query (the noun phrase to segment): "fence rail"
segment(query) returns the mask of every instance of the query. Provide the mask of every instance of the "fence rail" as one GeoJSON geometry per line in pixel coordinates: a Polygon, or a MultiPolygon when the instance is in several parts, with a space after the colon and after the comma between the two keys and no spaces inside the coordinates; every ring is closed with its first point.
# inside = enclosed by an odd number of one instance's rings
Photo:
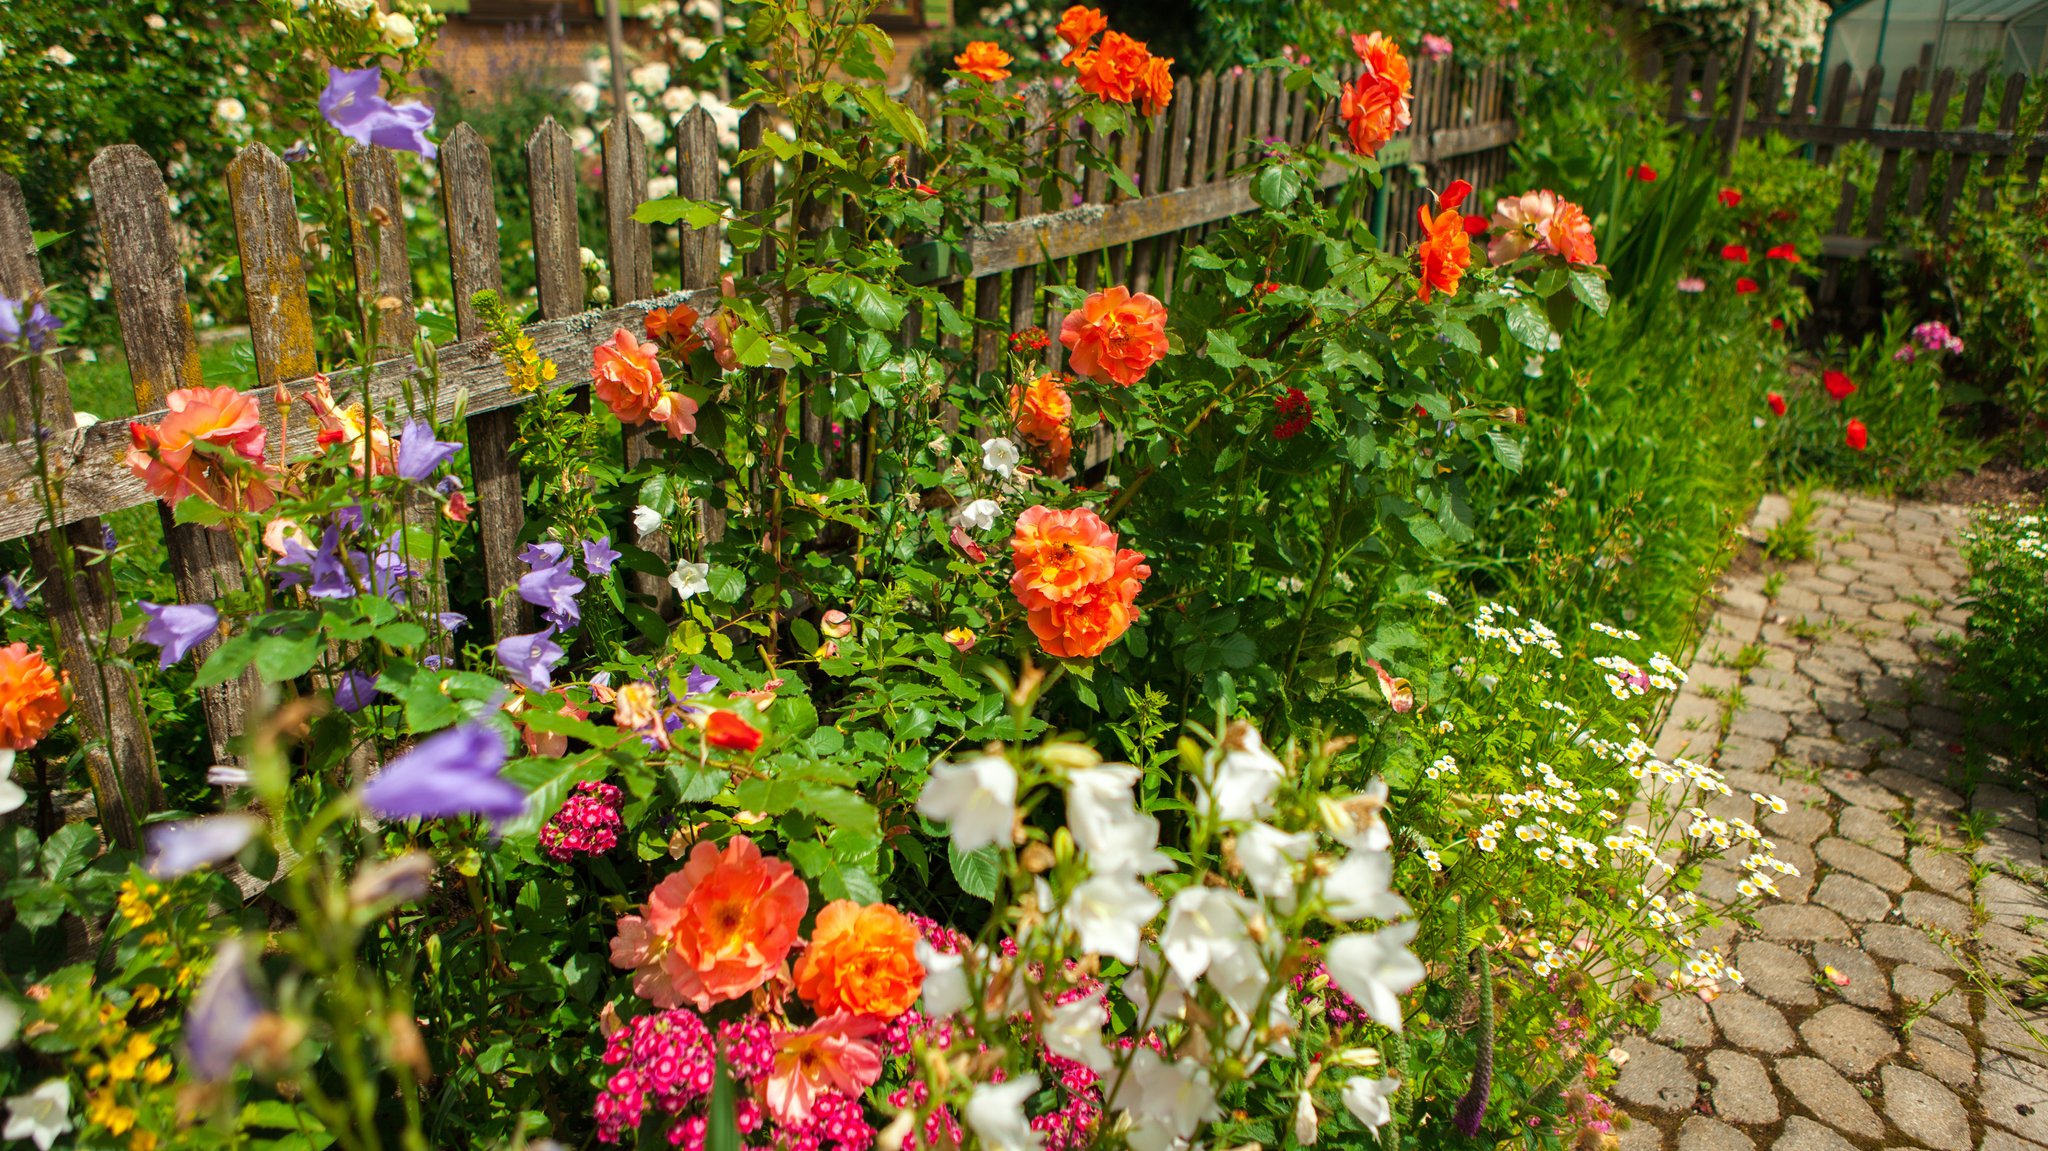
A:
{"type": "Polygon", "coordinates": [[[1831,229],[1822,241],[1823,269],[1815,300],[1820,307],[1871,308],[1876,294],[1874,271],[1866,261],[1900,222],[1922,220],[1939,236],[1948,235],[1974,181],[1976,209],[1991,209],[1996,183],[2016,166],[2021,198],[2038,195],[2043,160],[2048,157],[2048,130],[2021,138],[2016,129],[2029,84],[2024,76],[1999,76],[1991,65],[1966,75],[1931,68],[1931,44],[1919,66],[1904,69],[1888,108],[1882,99],[1887,71],[1879,64],[1860,74],[1844,63],[1823,76],[1817,65],[1760,59],[1750,43],[1732,71],[1715,55],[1698,61],[1687,53],[1668,58],[1662,70],[1671,87],[1667,118],[1692,132],[1726,140],[1731,153],[1739,140],[1771,135],[1806,144],[1814,162],[1832,167],[1844,146],[1863,144],[1874,150],[1878,160],[1865,185],[1855,173],[1843,172],[1831,229]],[[1748,83],[1760,63],[1764,69],[1760,82],[1748,83]]]}
{"type": "MultiPolygon", "coordinates": [[[[99,517],[153,502],[122,461],[133,423],[155,423],[169,391],[205,384],[160,168],[140,148],[108,147],[90,167],[95,211],[138,407],[145,414],[77,430],[61,367],[0,367],[0,409],[20,429],[42,429],[41,450],[63,482],[63,505],[46,514],[35,438],[0,447],[0,541],[25,538],[46,587],[60,648],[82,692],[78,713],[97,743],[89,761],[105,827],[118,842],[135,843],[140,818],[161,804],[161,786],[134,679],[96,658],[118,613],[104,563],[65,581],[55,548],[99,544],[99,517]]],[[[1337,130],[1333,107],[1283,86],[1273,70],[1182,78],[1171,110],[1104,144],[1143,192],[1118,198],[1100,171],[1082,179],[1080,206],[1039,203],[1036,194],[988,194],[943,290],[978,324],[971,354],[978,367],[994,366],[1007,332],[1060,324],[1039,284],[1125,282],[1170,300],[1179,248],[1219,221],[1254,208],[1244,167],[1271,143],[1301,144],[1337,130]]],[[[716,306],[721,271],[757,278],[772,272],[773,252],[758,250],[722,270],[717,229],[680,229],[678,291],[655,294],[654,229],[631,218],[648,194],[648,148],[630,119],[614,123],[603,135],[604,225],[614,307],[586,311],[576,204],[576,158],[565,131],[547,119],[525,143],[539,320],[523,328],[541,354],[577,374],[615,327],[637,328],[649,309],[687,303],[706,313],[716,306]]],[[[438,168],[440,223],[446,228],[458,339],[437,348],[436,418],[464,410],[486,588],[493,594],[515,583],[524,521],[514,443],[517,406],[531,397],[512,388],[469,297],[504,283],[489,148],[466,123],[447,133],[438,168]]],[[[284,420],[275,396],[308,389],[318,368],[292,170],[260,143],[244,149],[228,171],[259,388],[247,394],[260,405],[276,459],[302,458],[318,449],[311,420],[284,420]]],[[[1385,152],[1387,181],[1374,203],[1377,221],[1406,222],[1431,186],[1464,177],[1480,187],[1504,177],[1515,130],[1504,69],[1416,62],[1414,124],[1385,152]]],[[[354,147],[347,158],[347,191],[358,296],[383,317],[363,399],[374,413],[413,402],[414,291],[395,156],[383,149],[354,147]]],[[[211,602],[240,587],[241,567],[219,534],[174,522],[162,511],[171,574],[182,602],[211,602]]],[[[19,299],[43,288],[20,186],[0,173],[0,292],[19,299]]],[[[675,157],[681,195],[710,200],[721,186],[715,125],[701,108],[678,125],[675,157]]],[[[228,763],[256,683],[244,680],[208,690],[204,699],[212,756],[228,763]]],[[[758,161],[740,171],[740,216],[762,222],[774,203],[774,169],[758,161]]],[[[799,227],[866,226],[858,203],[799,205],[799,227]]],[[[517,597],[506,596],[492,628],[499,636],[525,629],[517,597]]],[[[740,124],[743,149],[772,129],[766,109],[752,109],[740,124]]],[[[824,443],[825,413],[805,408],[805,437],[824,443]]],[[[1043,95],[1025,94],[1022,124],[1043,121],[1043,95]]],[[[632,433],[624,445],[629,465],[653,449],[632,433]]],[[[1071,150],[1082,126],[1066,139],[1035,138],[1033,146],[1071,150]]],[[[723,508],[705,508],[707,531],[715,537],[723,508]]],[[[934,138],[949,139],[960,125],[940,122],[934,138]]],[[[664,553],[660,537],[635,542],[664,553]]],[[[857,459],[836,464],[856,475],[857,459]]]]}

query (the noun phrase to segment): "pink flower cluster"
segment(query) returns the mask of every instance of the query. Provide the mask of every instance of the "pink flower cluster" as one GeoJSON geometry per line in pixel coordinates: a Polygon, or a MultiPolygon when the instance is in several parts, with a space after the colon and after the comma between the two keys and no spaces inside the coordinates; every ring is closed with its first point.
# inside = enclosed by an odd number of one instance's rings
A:
{"type": "Polygon", "coordinates": [[[1324,964],[1317,959],[1292,977],[1292,986],[1305,1012],[1312,1014],[1319,1007],[1322,1011],[1332,1029],[1365,1022],[1367,1017],[1361,1007],[1331,980],[1324,964]]]}
{"type": "MultiPolygon", "coordinates": [[[[710,1094],[716,1073],[716,1057],[709,1032],[697,1014],[683,1008],[636,1017],[609,1036],[604,1063],[615,1068],[596,1101],[594,1112],[601,1142],[616,1143],[626,1130],[637,1129],[650,1103],[660,1110],[673,1115],[710,1094]]],[[[681,1139],[672,1131],[672,1143],[681,1139]]]]}
{"type": "MultiPolygon", "coordinates": [[[[906,1151],[918,1151],[924,1149],[960,1146],[964,1140],[963,1129],[948,1107],[941,1106],[926,1117],[921,1129],[907,1134],[903,1144],[906,1151]]],[[[929,1101],[929,1088],[921,1078],[890,1094],[887,1099],[891,1106],[899,1110],[914,1107],[921,1107],[929,1101]]]]}
{"type": "Polygon", "coordinates": [[[579,855],[602,855],[615,847],[623,824],[619,809],[623,792],[615,785],[594,781],[587,781],[578,784],[561,808],[542,828],[538,837],[541,850],[551,859],[565,862],[579,855]]]}
{"type": "MultiPolygon", "coordinates": [[[[1941,321],[1929,321],[1916,325],[1912,330],[1912,339],[1917,341],[1928,352],[1945,352],[1959,354],[1965,350],[1965,342],[1955,335],[1941,321]]],[[[1898,362],[1912,362],[1919,354],[1910,340],[1894,352],[1893,359],[1898,362]]]]}

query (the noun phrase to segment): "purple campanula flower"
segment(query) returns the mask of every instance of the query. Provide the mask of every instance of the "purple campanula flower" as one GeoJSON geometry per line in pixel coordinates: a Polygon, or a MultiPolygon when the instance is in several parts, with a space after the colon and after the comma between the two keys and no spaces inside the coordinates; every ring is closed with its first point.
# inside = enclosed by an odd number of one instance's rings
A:
{"type": "Polygon", "coordinates": [[[448,611],[437,613],[436,619],[443,630],[451,635],[467,625],[468,621],[466,615],[457,612],[448,611]]]}
{"type": "Polygon", "coordinates": [[[351,670],[344,673],[335,684],[333,694],[336,705],[345,713],[353,714],[376,702],[381,693],[376,686],[375,678],[361,671],[351,670]]]}
{"type": "Polygon", "coordinates": [[[422,665],[431,670],[438,670],[445,666],[447,662],[440,654],[430,654],[422,658],[422,665]]]}
{"type": "Polygon", "coordinates": [[[22,335],[22,327],[19,303],[5,296],[0,296],[0,344],[13,344],[19,341],[22,335]]]}
{"type": "Polygon", "coordinates": [[[118,541],[117,537],[110,524],[103,524],[102,537],[102,550],[109,552],[117,551],[118,541]]]}
{"type": "Polygon", "coordinates": [[[230,813],[155,825],[149,828],[146,838],[148,851],[145,867],[152,876],[162,879],[174,878],[233,857],[265,827],[262,818],[246,813],[230,813]]]}
{"type": "Polygon", "coordinates": [[[311,154],[310,144],[303,140],[298,140],[281,154],[280,158],[288,164],[301,162],[309,158],[311,154]]]}
{"type": "Polygon", "coordinates": [[[395,458],[394,470],[400,478],[415,481],[423,481],[458,452],[462,444],[437,440],[431,423],[417,419],[407,421],[402,430],[395,458]]]}
{"type": "Polygon", "coordinates": [[[360,504],[353,502],[333,512],[332,520],[333,524],[342,530],[352,532],[361,530],[364,525],[364,513],[360,504]]]}
{"type": "Polygon", "coordinates": [[[0,295],[0,345],[13,344],[26,338],[30,351],[42,352],[49,335],[59,330],[62,326],[41,301],[17,301],[0,295]]]}
{"type": "Polygon", "coordinates": [[[461,477],[454,474],[445,475],[436,485],[435,489],[438,495],[446,498],[463,489],[463,483],[461,477]]]}
{"type": "Polygon", "coordinates": [[[149,619],[139,639],[160,647],[160,669],[166,669],[180,661],[196,646],[215,632],[220,620],[217,610],[209,605],[160,605],[140,600],[137,605],[149,619]]]}
{"type": "Polygon", "coordinates": [[[551,686],[551,669],[564,655],[563,649],[551,639],[556,629],[551,626],[540,632],[509,636],[496,646],[496,656],[499,663],[506,668],[519,683],[532,690],[545,691],[551,686]]]}
{"type": "Polygon", "coordinates": [[[565,553],[564,545],[556,541],[543,541],[526,545],[519,554],[520,560],[528,565],[530,570],[554,564],[560,561],[565,553]]]}
{"type": "Polygon", "coordinates": [[[363,802],[374,813],[388,819],[420,818],[441,819],[465,815],[485,816],[497,824],[517,817],[526,809],[526,791],[497,774],[506,761],[506,743],[496,731],[481,722],[470,721],[430,737],[390,763],[361,789],[363,802]]]}
{"type": "Polygon", "coordinates": [[[586,569],[591,575],[602,576],[609,575],[615,562],[622,554],[611,547],[608,535],[597,539],[584,541],[581,546],[586,569]]]}
{"type": "Polygon", "coordinates": [[[268,1014],[250,982],[242,939],[235,937],[222,944],[183,1021],[183,1039],[187,1057],[186,1062],[198,1078],[212,1082],[229,1077],[258,1020],[268,1014]]]}
{"type": "Polygon", "coordinates": [[[63,323],[53,316],[41,301],[37,301],[30,307],[25,327],[29,346],[32,352],[41,352],[46,345],[47,337],[61,329],[63,323]]]}
{"type": "Polygon", "coordinates": [[[536,567],[518,580],[518,589],[521,599],[544,609],[545,618],[556,627],[565,629],[573,627],[580,621],[580,609],[575,597],[586,588],[585,581],[575,575],[570,560],[564,559],[558,563],[536,567]]]}
{"type": "Polygon", "coordinates": [[[15,610],[27,610],[30,605],[26,589],[11,572],[0,577],[0,588],[3,588],[8,601],[15,610]]]}
{"type": "Polygon", "coordinates": [[[685,680],[685,694],[691,696],[703,695],[715,690],[720,682],[719,678],[706,672],[699,666],[693,666],[685,680]]]}
{"type": "Polygon", "coordinates": [[[417,101],[395,106],[379,93],[381,69],[377,67],[347,71],[329,66],[329,83],[317,101],[322,115],[337,131],[362,144],[415,152],[430,160],[436,156],[437,148],[424,134],[434,123],[434,109],[417,101]]]}
{"type": "MultiPolygon", "coordinates": [[[[394,533],[368,561],[370,592],[398,603],[406,602],[402,582],[415,573],[405,562],[402,550],[402,533],[394,533]]],[[[351,558],[357,561],[359,571],[363,563],[359,553],[352,553],[351,558]]]]}

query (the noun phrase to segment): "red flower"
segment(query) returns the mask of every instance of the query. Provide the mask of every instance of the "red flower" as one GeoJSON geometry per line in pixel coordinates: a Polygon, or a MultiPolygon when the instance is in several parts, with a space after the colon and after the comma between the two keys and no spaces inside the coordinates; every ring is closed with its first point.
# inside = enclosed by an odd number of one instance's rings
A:
{"type": "Polygon", "coordinates": [[[1743,194],[1740,190],[1733,188],[1721,188],[1718,193],[1719,202],[1725,207],[1732,208],[1739,206],[1743,198],[1743,194]]]}
{"type": "Polygon", "coordinates": [[[1765,254],[1768,259],[1779,260],[1791,263],[1801,263],[1801,258],[1795,246],[1789,243],[1775,246],[1768,249],[1765,254]]]}
{"type": "Polygon", "coordinates": [[[1737,279],[1735,287],[1738,294],[1746,295],[1755,293],[1760,290],[1760,285],[1753,279],[1745,276],[1737,279]]]}
{"type": "Polygon", "coordinates": [[[1787,414],[1787,403],[1785,397],[1781,394],[1774,391],[1767,393],[1766,398],[1767,403],[1771,409],[1777,416],[1782,417],[1787,414]]]}
{"type": "Polygon", "coordinates": [[[1868,436],[1867,429],[1860,419],[1852,418],[1848,421],[1845,437],[1845,442],[1850,449],[1860,452],[1866,449],[1868,436]]]}
{"type": "Polygon", "coordinates": [[[1487,216],[1481,215],[1464,216],[1463,224],[1468,236],[1479,236],[1484,235],[1490,230],[1491,222],[1487,216]]]}
{"type": "Polygon", "coordinates": [[[1313,417],[1313,404],[1299,388],[1289,387],[1286,394],[1274,401],[1276,413],[1285,418],[1275,428],[1273,434],[1276,439],[1284,440],[1293,438],[1308,427],[1313,417]]]}
{"type": "Polygon", "coordinates": [[[1727,244],[1721,250],[1721,256],[1724,260],[1741,263],[1747,263],[1749,259],[1749,251],[1746,246],[1738,244],[1727,244]]]}
{"type": "Polygon", "coordinates": [[[1773,317],[1770,322],[1770,325],[1774,331],[1778,331],[1783,332],[1786,328],[1786,323],[1784,319],[1780,317],[1773,317]]]}
{"type": "Polygon", "coordinates": [[[705,726],[705,740],[710,746],[726,750],[750,752],[759,747],[763,738],[762,732],[755,728],[735,713],[721,710],[712,712],[705,726]]]}
{"type": "Polygon", "coordinates": [[[1629,173],[1635,179],[1644,183],[1654,182],[1658,177],[1657,171],[1646,164],[1640,164],[1629,173]]]}
{"type": "Polygon", "coordinates": [[[1822,381],[1824,387],[1832,399],[1839,402],[1856,391],[1857,387],[1846,374],[1838,370],[1828,369],[1823,372],[1822,381]]]}

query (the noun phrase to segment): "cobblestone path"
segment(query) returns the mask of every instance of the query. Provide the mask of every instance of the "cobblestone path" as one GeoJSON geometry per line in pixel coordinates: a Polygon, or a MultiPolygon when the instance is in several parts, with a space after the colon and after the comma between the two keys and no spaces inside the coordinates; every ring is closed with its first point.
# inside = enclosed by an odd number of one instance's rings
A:
{"type": "MultiPolygon", "coordinates": [[[[1813,518],[1814,558],[1724,579],[1714,621],[1657,745],[1661,756],[1713,757],[1742,801],[1751,790],[1782,795],[1791,808],[1763,824],[1780,857],[1798,865],[1802,875],[1778,880],[1783,897],[1719,939],[1748,981],[1708,1005],[1689,995],[1667,999],[1659,1029],[1621,1044],[1630,1054],[1613,1092],[1636,1122],[1621,1140],[1624,1151],[2048,1151],[2048,1052],[1966,977],[1972,968],[2007,974],[2048,940],[2048,903],[2036,885],[2041,859],[2036,788],[2024,794],[1985,782],[1967,803],[1957,788],[1962,719],[1946,687],[1941,639],[1958,632],[1967,618],[1955,605],[1967,573],[1954,539],[1969,520],[1965,509],[1824,495],[1813,518]],[[1961,833],[1965,820],[1995,824],[1973,849],[1961,833]]],[[[1757,538],[1788,514],[1785,499],[1766,498],[1751,529],[1757,538]]],[[[1738,875],[1732,866],[1708,872],[1702,889],[1729,898],[1738,875]]]]}

